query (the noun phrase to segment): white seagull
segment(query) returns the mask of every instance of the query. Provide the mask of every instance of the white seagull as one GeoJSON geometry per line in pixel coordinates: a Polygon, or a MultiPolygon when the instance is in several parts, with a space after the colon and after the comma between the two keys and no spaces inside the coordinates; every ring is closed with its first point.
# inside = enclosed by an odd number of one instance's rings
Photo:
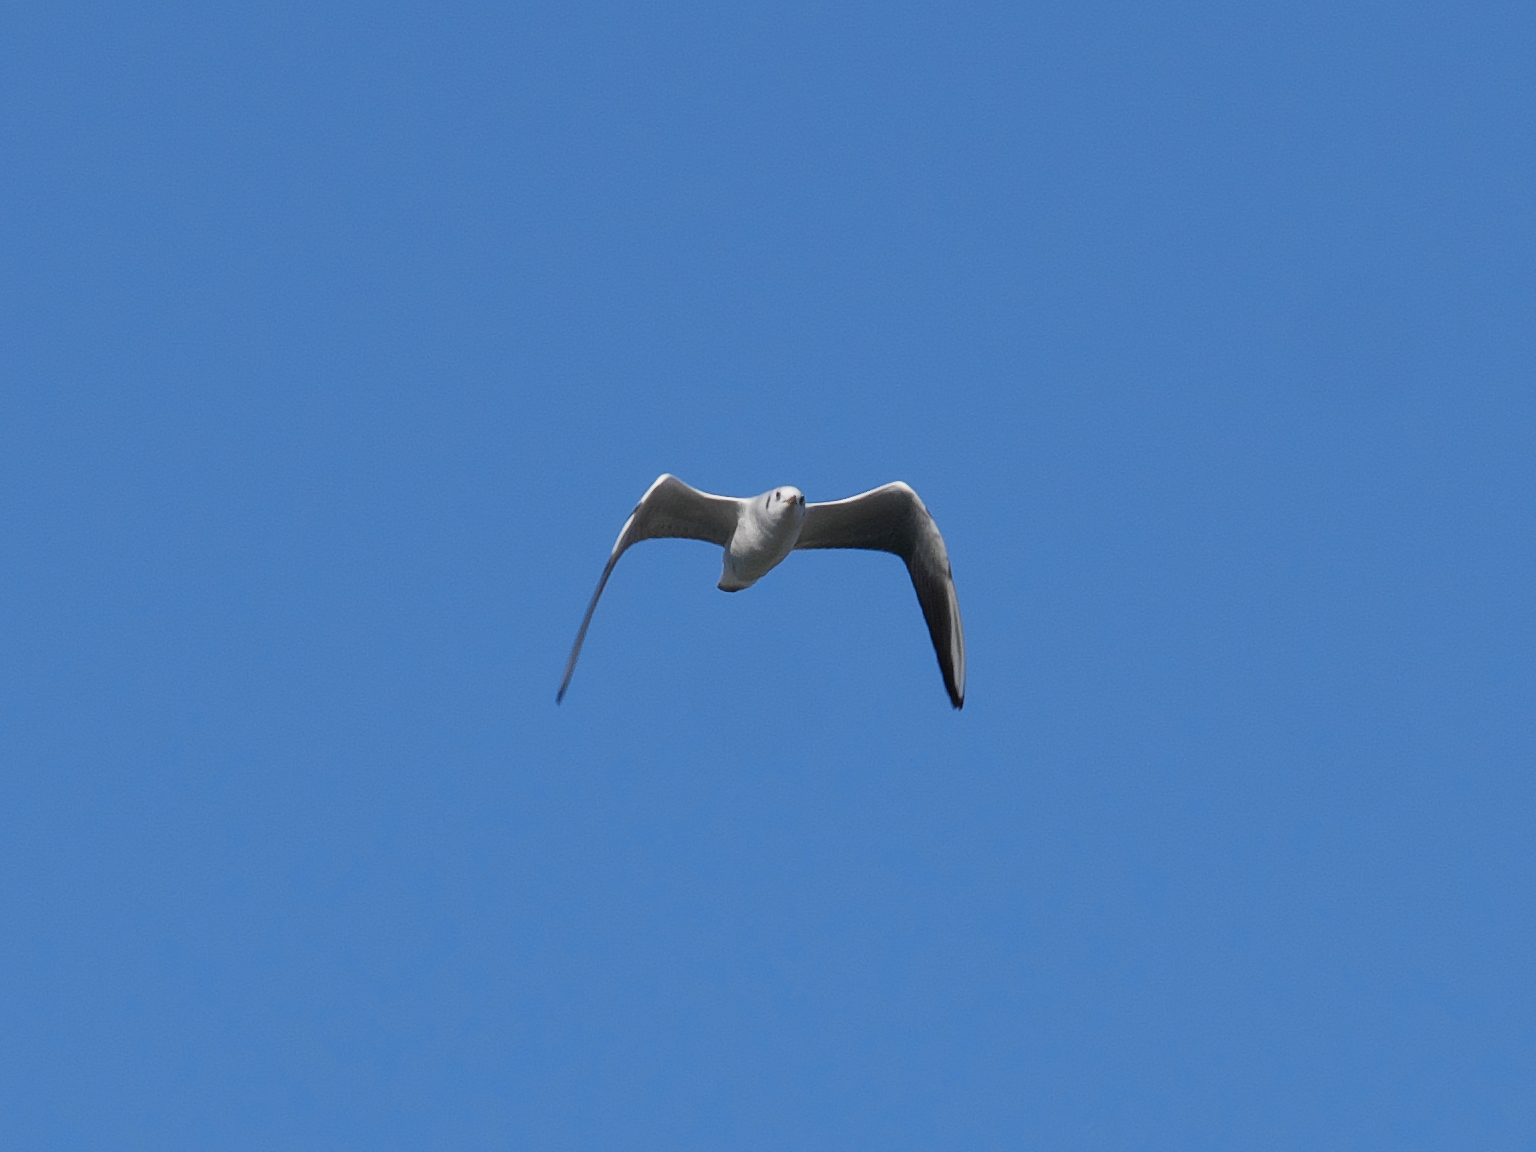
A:
{"type": "Polygon", "coordinates": [[[796,549],[850,548],[891,552],[905,561],[925,617],[949,698],[955,710],[963,707],[965,690],[965,654],[963,632],[947,550],[934,520],[912,487],[898,481],[840,501],[808,504],[798,488],[780,487],[753,498],[722,497],[698,491],[670,474],[663,474],[650,486],[626,522],[614,546],[580,626],[557,695],[557,704],[565,695],[600,596],[618,560],[631,545],[646,539],[669,537],[705,540],[725,549],[719,589],[732,592],[749,588],[796,549]]]}

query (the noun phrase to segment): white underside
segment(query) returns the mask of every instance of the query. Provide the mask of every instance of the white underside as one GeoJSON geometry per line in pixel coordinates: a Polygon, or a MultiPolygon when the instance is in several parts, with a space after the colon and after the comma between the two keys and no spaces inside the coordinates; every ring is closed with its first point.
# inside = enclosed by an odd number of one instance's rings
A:
{"type": "Polygon", "coordinates": [[[749,587],[779,564],[794,548],[804,522],[804,505],[784,504],[765,509],[760,499],[744,505],[736,530],[724,552],[721,578],[718,587],[724,591],[738,591],[749,587]]]}

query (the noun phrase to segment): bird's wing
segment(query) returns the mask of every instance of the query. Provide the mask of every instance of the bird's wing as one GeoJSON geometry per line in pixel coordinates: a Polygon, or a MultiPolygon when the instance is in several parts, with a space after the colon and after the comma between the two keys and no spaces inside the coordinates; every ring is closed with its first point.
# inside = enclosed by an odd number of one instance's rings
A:
{"type": "Polygon", "coordinates": [[[963,706],[965,690],[965,652],[963,631],[947,550],[934,520],[914,490],[900,481],[840,501],[809,504],[796,549],[845,548],[885,551],[899,556],[906,564],[924,615],[950,700],[957,710],[963,706]]]}
{"type": "Polygon", "coordinates": [[[670,474],[663,474],[648,489],[627,520],[616,541],[584,616],[571,651],[557,695],[557,703],[562,700],[570,681],[599,598],[619,558],[631,545],[646,539],[670,537],[702,540],[726,547],[735,531],[742,500],[699,492],[670,474]]]}

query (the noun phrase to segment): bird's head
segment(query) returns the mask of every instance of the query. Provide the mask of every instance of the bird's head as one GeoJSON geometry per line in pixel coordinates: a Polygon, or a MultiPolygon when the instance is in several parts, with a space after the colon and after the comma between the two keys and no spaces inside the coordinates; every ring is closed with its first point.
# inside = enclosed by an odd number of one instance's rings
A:
{"type": "Polygon", "coordinates": [[[773,516],[779,517],[794,513],[803,513],[805,505],[805,497],[797,488],[785,486],[772,490],[761,497],[762,507],[773,516]]]}

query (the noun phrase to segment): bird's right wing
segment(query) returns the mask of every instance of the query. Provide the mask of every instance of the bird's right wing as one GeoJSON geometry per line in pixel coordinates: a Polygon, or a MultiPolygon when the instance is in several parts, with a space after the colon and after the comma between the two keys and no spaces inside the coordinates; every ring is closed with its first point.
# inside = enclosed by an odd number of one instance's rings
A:
{"type": "Polygon", "coordinates": [[[562,700],[567,689],[598,601],[619,558],[630,546],[643,540],[663,537],[697,539],[727,547],[735,530],[743,500],[713,495],[696,490],[670,474],[663,474],[648,489],[626,522],[617,539],[584,616],[569,657],[557,696],[557,703],[562,700]]]}
{"type": "Polygon", "coordinates": [[[809,504],[796,549],[846,548],[885,551],[899,556],[906,564],[920,604],[951,703],[956,710],[964,706],[966,670],[964,637],[947,549],[931,514],[912,488],[898,481],[844,500],[809,504]]]}

